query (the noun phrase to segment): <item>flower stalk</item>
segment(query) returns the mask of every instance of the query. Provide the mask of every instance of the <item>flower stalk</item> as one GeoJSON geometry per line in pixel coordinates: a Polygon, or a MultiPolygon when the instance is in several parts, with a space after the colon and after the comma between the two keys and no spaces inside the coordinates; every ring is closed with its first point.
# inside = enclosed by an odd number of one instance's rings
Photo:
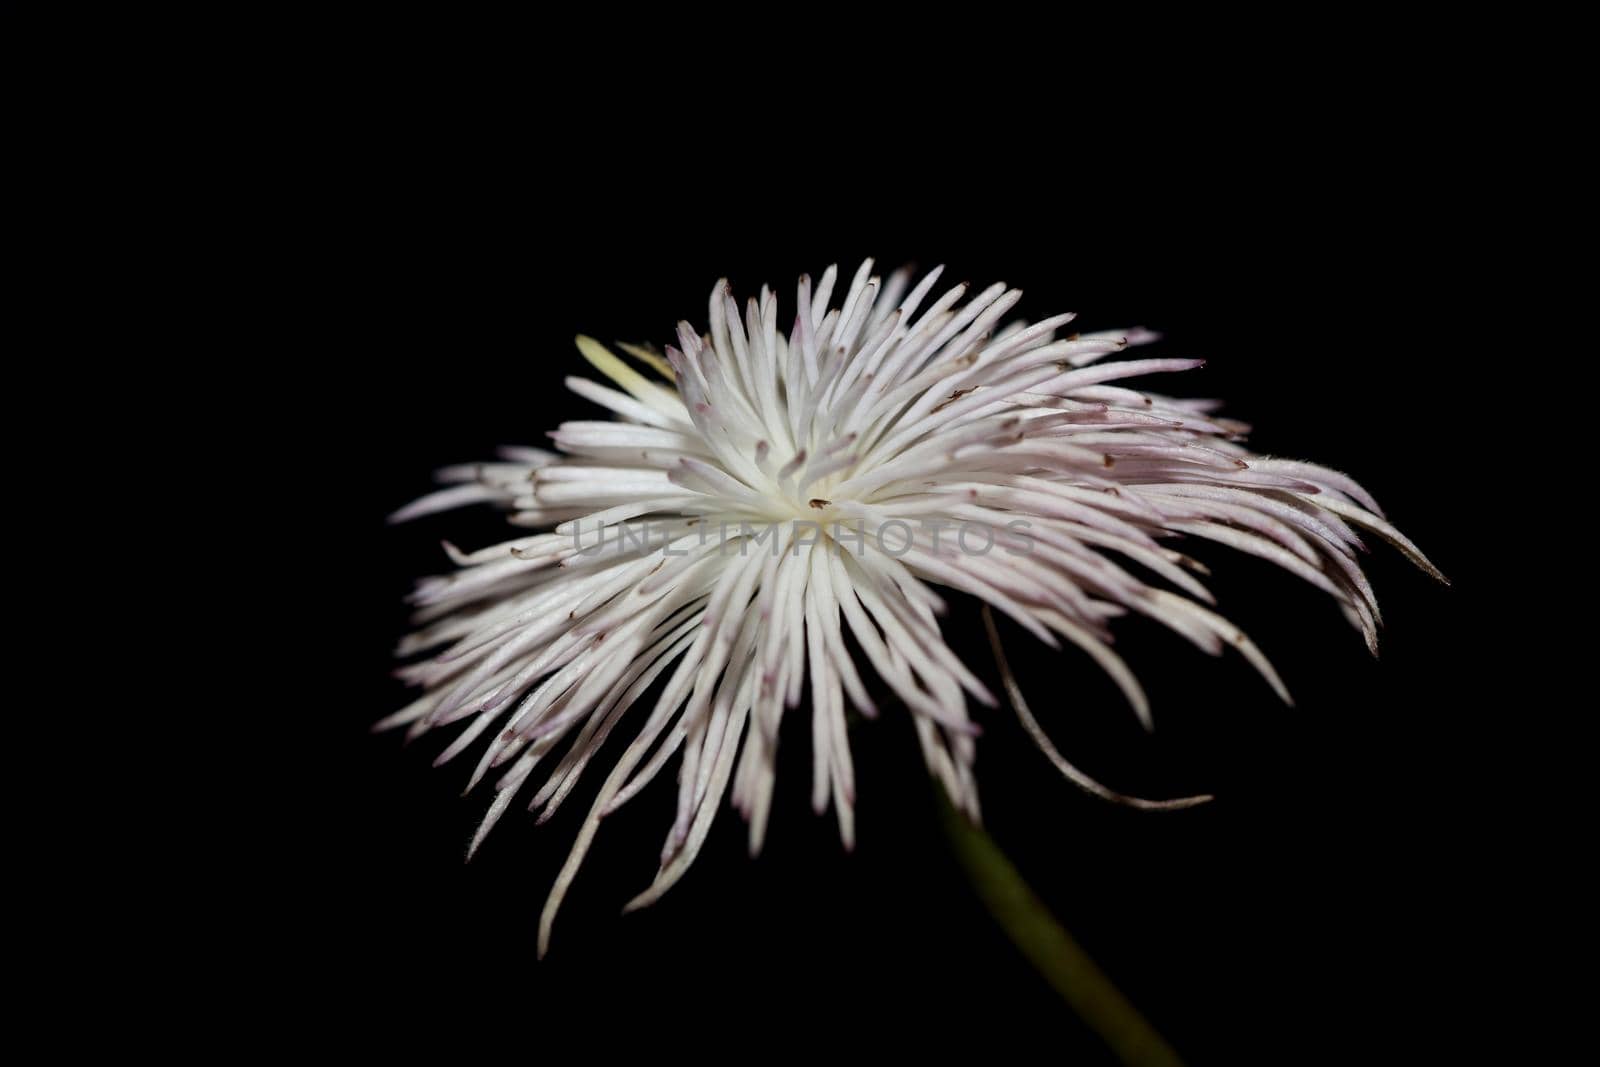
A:
{"type": "Polygon", "coordinates": [[[1047,908],[995,842],[978,824],[956,809],[942,789],[937,791],[942,823],[959,860],[979,898],[1010,939],[1038,972],[1076,1013],[1101,1038],[1122,1063],[1136,1067],[1178,1067],[1183,1061],[1047,908]]]}

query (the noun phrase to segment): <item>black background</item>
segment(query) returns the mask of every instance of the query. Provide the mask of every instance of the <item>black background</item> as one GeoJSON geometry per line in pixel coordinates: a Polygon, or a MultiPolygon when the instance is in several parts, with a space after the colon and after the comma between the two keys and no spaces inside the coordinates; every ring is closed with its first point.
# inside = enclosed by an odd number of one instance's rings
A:
{"type": "MultiPolygon", "coordinates": [[[[1058,916],[1179,1050],[1193,1063],[1322,1062],[1372,1049],[1419,1054],[1494,1022],[1460,1007],[1476,949],[1459,937],[1462,906],[1484,892],[1498,816],[1474,788],[1488,712],[1471,699],[1491,661],[1479,651],[1480,560],[1466,539],[1473,476],[1454,428],[1471,402],[1450,325],[1475,312],[1473,289],[1439,285],[1439,270],[1471,276],[1473,245],[1430,200],[1428,171],[1327,150],[1321,139],[1253,143],[1067,144],[1043,153],[976,142],[921,161],[850,143],[800,165],[785,151],[747,158],[716,137],[671,145],[543,126],[530,138],[434,122],[429,138],[355,112],[328,121],[304,159],[275,172],[255,210],[285,266],[270,271],[259,374],[280,388],[277,467],[292,476],[291,519],[276,542],[298,569],[266,592],[266,614],[294,622],[294,646],[264,670],[291,691],[268,827],[243,874],[260,905],[228,920],[270,934],[246,965],[295,964],[283,1010],[351,1041],[438,1038],[498,1056],[541,1029],[648,1047],[854,1050],[866,1046],[916,1052],[970,1038],[999,1056],[1045,1052],[1095,1064],[1107,1055],[995,928],[950,855],[908,721],[893,711],[851,730],[858,775],[858,849],[842,853],[832,820],[811,815],[806,732],[787,734],[767,850],[751,862],[738,815],[725,811],[694,870],[655,908],[619,919],[619,906],[647,883],[673,806],[661,782],[606,825],[559,918],[550,957],[534,961],[536,916],[587,805],[583,791],[542,828],[515,806],[470,865],[462,857],[486,797],[458,797],[470,765],[429,768],[440,738],[408,746],[366,728],[408,698],[388,673],[410,579],[445,568],[440,537],[471,547],[499,538],[495,516],[460,513],[390,529],[384,515],[429,488],[431,469],[541,438],[562,419],[595,415],[560,379],[585,370],[571,337],[667,342],[679,317],[702,323],[709,287],[726,274],[741,295],[838,264],[946,264],[945,279],[1019,285],[1027,318],[1075,309],[1084,330],[1143,324],[1167,335],[1156,354],[1205,356],[1208,366],[1161,385],[1177,393],[1225,397],[1259,450],[1317,460],[1355,475],[1456,584],[1440,587],[1374,539],[1368,567],[1387,621],[1377,661],[1324,595],[1266,564],[1202,545],[1222,609],[1258,641],[1298,700],[1284,709],[1242,660],[1210,658],[1151,626],[1123,625],[1118,646],[1150,691],[1158,729],[1147,736],[1093,664],[1005,629],[1022,685],[1064,754],[1113,787],[1146,795],[1217,794],[1205,809],[1153,816],[1109,807],[1064,783],[1006,713],[985,713],[977,767],[988,829],[1058,916]]],[[[957,598],[949,640],[993,684],[976,608],[957,598]]]]}

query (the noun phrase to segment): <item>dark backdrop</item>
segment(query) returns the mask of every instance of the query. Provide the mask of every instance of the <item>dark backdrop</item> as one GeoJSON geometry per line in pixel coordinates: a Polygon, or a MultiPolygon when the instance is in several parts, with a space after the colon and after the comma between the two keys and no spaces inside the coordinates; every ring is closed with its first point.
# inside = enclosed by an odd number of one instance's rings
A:
{"type": "MultiPolygon", "coordinates": [[[[282,221],[295,266],[272,271],[260,379],[281,388],[275,462],[294,484],[281,544],[301,563],[266,599],[296,630],[269,673],[299,695],[270,741],[291,750],[277,771],[272,828],[250,861],[265,968],[295,961],[285,1010],[357,1045],[384,1035],[445,1038],[486,1056],[536,1048],[540,1032],[698,1049],[932,1049],[968,1035],[998,1054],[1105,1055],[994,927],[952,860],[908,722],[894,710],[851,731],[859,780],[859,847],[844,855],[831,820],[810,814],[807,736],[786,741],[766,854],[749,861],[739,816],[725,811],[693,872],[655,908],[619,919],[620,904],[647,884],[673,805],[666,777],[605,827],[559,918],[549,959],[534,961],[537,912],[587,806],[583,791],[543,828],[514,807],[470,866],[462,857],[486,797],[459,798],[469,765],[429,768],[443,741],[369,735],[369,724],[407,699],[388,673],[410,579],[445,567],[439,538],[477,546],[499,534],[493,516],[461,513],[390,529],[383,516],[427,489],[432,467],[486,457],[498,443],[536,443],[562,419],[593,415],[560,381],[583,370],[572,335],[665,343],[679,317],[702,322],[708,288],[725,274],[744,295],[767,280],[787,299],[798,273],[857,262],[947,264],[945,279],[1020,285],[1028,318],[1075,309],[1085,330],[1141,323],[1166,333],[1162,351],[1211,361],[1166,387],[1228,399],[1227,413],[1253,422],[1256,449],[1314,459],[1356,475],[1457,585],[1441,588],[1375,541],[1369,569],[1388,622],[1377,661],[1324,595],[1263,563],[1204,547],[1222,609],[1258,640],[1298,700],[1286,709],[1239,659],[1211,659],[1150,626],[1123,625],[1118,645],[1150,691],[1158,730],[1148,737],[1090,661],[1007,631],[1022,684],[1063,752],[1111,786],[1156,797],[1210,791],[1219,799],[1203,809],[1156,816],[1112,808],[1063,783],[1006,712],[985,713],[977,767],[990,831],[1060,918],[1191,1062],[1312,1062],[1365,1049],[1429,1050],[1441,1025],[1478,1026],[1414,995],[1466,982],[1453,901],[1476,890],[1486,819],[1466,787],[1482,712],[1462,698],[1476,686],[1474,557],[1461,537],[1468,486],[1450,428],[1468,400],[1441,325],[1463,316],[1473,292],[1432,285],[1437,264],[1471,253],[1403,168],[1383,180],[1308,143],[1253,152],[1126,149],[980,166],[981,153],[891,169],[857,155],[800,169],[781,152],[772,161],[549,137],[496,149],[410,140],[403,128],[334,123],[316,163],[293,167],[258,210],[268,230],[282,221]]],[[[992,685],[995,676],[973,607],[958,600],[950,640],[992,685]]]]}

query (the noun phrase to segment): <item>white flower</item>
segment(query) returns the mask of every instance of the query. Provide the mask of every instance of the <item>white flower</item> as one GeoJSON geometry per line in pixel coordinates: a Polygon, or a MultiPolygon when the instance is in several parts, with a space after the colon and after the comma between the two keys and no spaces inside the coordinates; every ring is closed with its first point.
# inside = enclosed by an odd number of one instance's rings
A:
{"type": "MultiPolygon", "coordinates": [[[[966,700],[997,702],[940,637],[938,585],[972,594],[1052,646],[1065,638],[1113,677],[1146,725],[1150,714],[1139,684],[1111,648],[1110,621],[1131,611],[1156,619],[1211,654],[1237,648],[1287,702],[1289,694],[1255,644],[1212,609],[1199,564],[1171,546],[1177,535],[1216,542],[1269,560],[1329,593],[1375,649],[1379,609],[1356,559],[1360,527],[1439,575],[1351,478],[1308,463],[1257,456],[1241,445],[1245,425],[1213,414],[1214,404],[1128,389],[1118,381],[1200,366],[1192,359],[1101,360],[1153,337],[1142,330],[1055,337],[1073,315],[1001,325],[1022,294],[997,283],[969,300],[962,284],[925,306],[939,269],[908,291],[907,271],[880,282],[866,262],[838,307],[829,308],[837,271],[800,280],[792,329],[780,332],[777,296],[764,288],[742,314],[725,281],[711,291],[708,337],[683,323],[666,359],[629,345],[624,349],[662,375],[653,381],[586,336],[578,349],[622,391],[574,377],[566,385],[617,418],[567,422],[551,435],[561,453],[508,448],[501,462],[443,470],[448,486],[396,514],[397,520],[479,501],[510,508],[512,525],[549,530],[465,554],[446,544],[458,572],[421,582],[413,597],[422,629],[401,644],[402,655],[444,648],[400,673],[425,694],[379,726],[408,726],[413,734],[466,721],[439,763],[490,735],[471,783],[500,768],[493,804],[473,840],[474,849],[542,764],[553,764],[529,805],[548,819],[651,683],[666,680],[653,706],[626,719],[631,738],[614,762],[544,909],[539,937],[544,952],[555,913],[604,816],[630,800],[670,762],[678,762],[678,804],[655,881],[630,907],[659,898],[692,864],[727,791],[748,821],[751,852],[760,850],[775,779],[779,721],[809,687],[814,807],[833,807],[846,848],[852,843],[854,782],[844,707],[877,715],[859,671],[869,664],[913,717],[926,762],[956,803],[976,818],[975,731],[966,700]],[[865,665],[847,651],[847,632],[864,654],[865,665]]],[[[1024,722],[1065,772],[1094,789],[1051,749],[1002,668],[1024,722]]]]}

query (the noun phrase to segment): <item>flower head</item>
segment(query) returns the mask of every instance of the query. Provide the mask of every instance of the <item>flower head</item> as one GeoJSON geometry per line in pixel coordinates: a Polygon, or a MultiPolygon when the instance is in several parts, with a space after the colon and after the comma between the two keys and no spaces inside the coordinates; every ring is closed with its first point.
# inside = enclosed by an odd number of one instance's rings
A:
{"type": "MultiPolygon", "coordinates": [[[[1128,388],[1126,380],[1199,367],[1194,359],[1106,359],[1154,337],[1144,330],[1057,336],[1074,316],[1005,323],[1021,292],[996,284],[969,298],[965,283],[930,301],[940,270],[914,285],[905,270],[880,281],[867,261],[835,307],[835,268],[799,282],[791,328],[781,331],[777,296],[765,288],[741,310],[725,281],[712,289],[707,336],[683,322],[666,354],[624,345],[648,375],[585,336],[577,348],[615,387],[570,377],[567,386],[616,417],[568,422],[550,434],[559,452],[507,448],[499,462],[443,470],[445,487],[395,514],[397,520],[482,501],[509,508],[511,525],[544,530],[465,554],[446,543],[457,572],[420,582],[413,596],[421,629],[401,643],[401,654],[435,653],[399,672],[424,695],[379,725],[419,732],[465,722],[437,762],[450,760],[487,735],[471,784],[497,770],[494,797],[472,848],[525,790],[543,822],[560,806],[619,725],[626,735],[541,916],[540,945],[602,819],[675,763],[678,801],[654,883],[629,906],[649,904],[681,877],[698,852],[727,792],[748,822],[751,852],[760,850],[774,786],[780,721],[792,709],[810,718],[813,806],[834,810],[846,848],[853,842],[854,775],[844,712],[878,714],[862,673],[874,671],[912,717],[927,765],[958,805],[976,817],[975,737],[967,699],[994,706],[997,700],[940,636],[941,587],[970,594],[1052,646],[1076,645],[1110,675],[1147,725],[1150,711],[1137,681],[1111,647],[1113,619],[1132,612],[1155,619],[1209,653],[1237,649],[1287,702],[1285,687],[1254,643],[1212,609],[1201,566],[1173,543],[1210,540],[1268,560],[1328,593],[1374,649],[1380,615],[1356,556],[1362,530],[1388,541],[1433,575],[1439,575],[1350,477],[1305,462],[1257,456],[1242,444],[1247,426],[1214,413],[1216,405],[1128,388]],[[653,702],[631,709],[660,680],[653,702]]],[[[1095,790],[1049,747],[1002,666],[1014,707],[1062,770],[1095,790]]]]}

